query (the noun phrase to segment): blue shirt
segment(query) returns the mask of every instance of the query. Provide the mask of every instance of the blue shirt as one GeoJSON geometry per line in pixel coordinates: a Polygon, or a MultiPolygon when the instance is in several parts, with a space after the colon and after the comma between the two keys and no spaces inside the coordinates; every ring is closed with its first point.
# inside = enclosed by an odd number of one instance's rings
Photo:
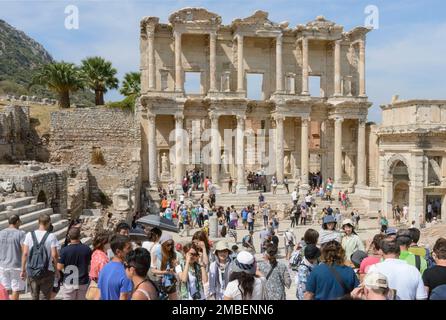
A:
{"type": "MultiPolygon", "coordinates": [[[[306,291],[313,293],[315,300],[335,300],[347,294],[332,273],[327,265],[322,263],[314,268],[308,278],[306,285],[306,291]]],[[[351,267],[335,265],[334,268],[338,273],[344,282],[346,287],[352,290],[359,285],[358,278],[351,267]]]]}
{"type": "Polygon", "coordinates": [[[242,218],[243,220],[247,220],[248,214],[249,213],[245,210],[243,210],[242,213],[242,218]]]}
{"type": "Polygon", "coordinates": [[[121,293],[131,293],[133,288],[132,282],[127,278],[124,265],[121,263],[112,261],[105,265],[99,274],[98,285],[101,295],[101,300],[119,300],[121,293]]]}

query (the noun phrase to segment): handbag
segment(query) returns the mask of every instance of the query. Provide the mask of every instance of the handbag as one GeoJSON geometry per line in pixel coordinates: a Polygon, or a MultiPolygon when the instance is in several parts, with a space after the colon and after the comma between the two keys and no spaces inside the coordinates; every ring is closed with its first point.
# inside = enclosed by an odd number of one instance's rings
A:
{"type": "Polygon", "coordinates": [[[91,280],[87,290],[85,298],[88,300],[99,300],[100,296],[100,289],[99,289],[96,281],[92,280],[91,280]]]}

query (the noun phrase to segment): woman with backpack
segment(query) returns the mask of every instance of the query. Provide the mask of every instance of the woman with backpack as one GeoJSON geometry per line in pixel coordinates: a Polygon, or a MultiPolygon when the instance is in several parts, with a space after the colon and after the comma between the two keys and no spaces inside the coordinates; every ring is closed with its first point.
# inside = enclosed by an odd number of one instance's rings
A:
{"type": "Polygon", "coordinates": [[[157,247],[152,258],[152,266],[150,270],[157,278],[157,285],[164,293],[168,295],[169,300],[177,300],[178,298],[176,287],[176,277],[175,268],[177,264],[177,255],[175,249],[175,245],[174,241],[170,235],[163,235],[159,242],[161,246],[157,247]]]}
{"type": "Polygon", "coordinates": [[[291,284],[291,278],[287,266],[283,262],[277,261],[278,247],[274,244],[271,243],[267,245],[266,250],[264,256],[265,261],[259,263],[259,271],[265,276],[266,280],[264,292],[264,300],[286,300],[286,288],[290,288],[291,284]]]}

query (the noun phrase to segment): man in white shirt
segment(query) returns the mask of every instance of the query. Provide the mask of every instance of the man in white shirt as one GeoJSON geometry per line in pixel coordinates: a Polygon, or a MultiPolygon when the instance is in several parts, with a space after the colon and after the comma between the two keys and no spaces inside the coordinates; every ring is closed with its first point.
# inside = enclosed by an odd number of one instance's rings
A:
{"type": "Polygon", "coordinates": [[[180,194],[179,199],[180,199],[180,203],[183,204],[184,204],[184,200],[185,198],[184,194],[180,194]]]}
{"type": "Polygon", "coordinates": [[[389,288],[396,290],[396,296],[398,300],[425,300],[428,296],[420,272],[414,267],[410,265],[405,261],[399,259],[400,252],[400,248],[397,242],[391,239],[386,239],[381,242],[381,248],[383,255],[384,261],[374,265],[370,266],[367,273],[379,272],[388,278],[389,288]]]}
{"type": "Polygon", "coordinates": [[[286,260],[289,261],[292,253],[297,242],[295,235],[292,228],[289,228],[284,234],[284,243],[286,255],[286,260]]]}
{"type": "Polygon", "coordinates": [[[296,205],[297,205],[298,199],[298,194],[296,189],[295,188],[291,195],[293,204],[296,205]]]}
{"type": "Polygon", "coordinates": [[[28,274],[32,298],[34,300],[39,300],[39,294],[45,300],[49,300],[50,298],[54,282],[55,274],[55,266],[57,265],[58,257],[58,250],[59,244],[57,239],[54,234],[47,231],[49,228],[52,220],[48,214],[41,214],[39,217],[39,226],[38,230],[30,232],[26,235],[23,247],[22,264],[21,278],[25,280],[28,270],[27,271],[28,257],[32,252],[32,249],[34,245],[33,232],[39,244],[45,236],[46,238],[44,245],[47,252],[47,257],[49,258],[48,267],[43,276],[38,278],[34,278],[29,275],[28,274]]]}

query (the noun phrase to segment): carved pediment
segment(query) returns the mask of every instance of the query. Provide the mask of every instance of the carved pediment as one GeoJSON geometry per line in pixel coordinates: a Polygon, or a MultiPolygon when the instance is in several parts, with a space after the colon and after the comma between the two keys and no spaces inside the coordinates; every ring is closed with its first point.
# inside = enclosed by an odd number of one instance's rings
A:
{"type": "Polygon", "coordinates": [[[330,32],[341,32],[343,31],[343,27],[329,20],[328,20],[323,16],[319,16],[314,20],[309,22],[305,25],[301,24],[297,25],[296,28],[299,31],[306,30],[317,31],[325,33],[330,32]]]}
{"type": "Polygon", "coordinates": [[[217,25],[221,24],[221,16],[214,13],[210,12],[203,8],[196,8],[188,7],[175,12],[169,16],[169,22],[172,24],[196,24],[213,25],[217,25]]]}
{"type": "Polygon", "coordinates": [[[233,20],[232,24],[232,28],[247,27],[250,29],[256,29],[273,30],[286,29],[288,26],[288,22],[283,22],[279,24],[271,21],[268,18],[268,12],[263,11],[259,10],[252,15],[246,18],[233,20]]]}

